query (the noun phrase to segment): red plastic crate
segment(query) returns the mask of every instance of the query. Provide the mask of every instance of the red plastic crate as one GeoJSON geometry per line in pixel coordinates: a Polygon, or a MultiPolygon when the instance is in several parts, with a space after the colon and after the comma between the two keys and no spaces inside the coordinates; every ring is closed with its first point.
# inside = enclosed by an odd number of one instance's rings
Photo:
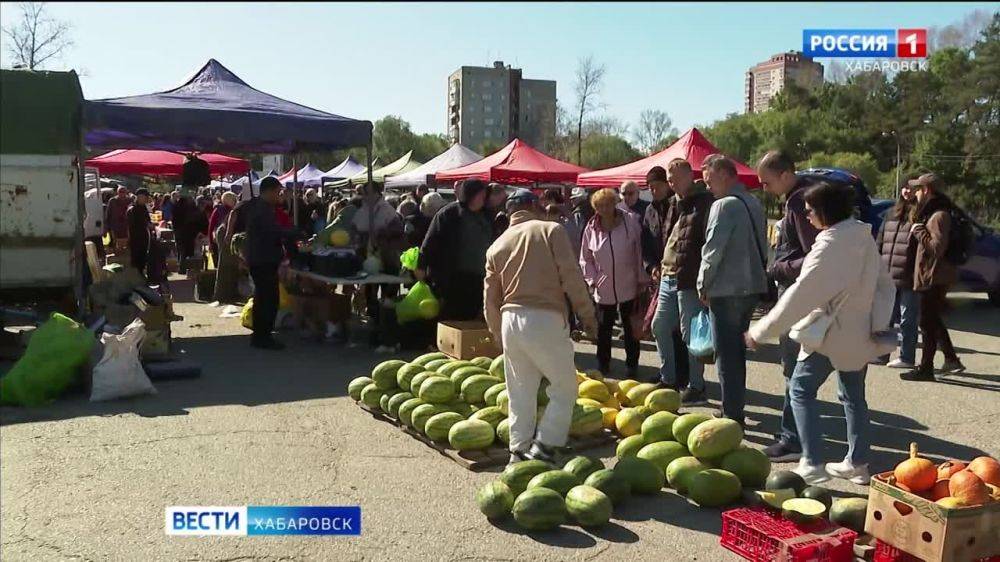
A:
{"type": "Polygon", "coordinates": [[[722,513],[722,529],[720,545],[753,562],[771,562],[780,559],[787,562],[847,562],[853,560],[853,546],[858,533],[822,522],[813,525],[801,526],[785,519],[778,514],[762,508],[739,508],[722,513]],[[836,539],[836,544],[830,544],[830,538],[836,539]],[[823,531],[822,535],[814,534],[815,531],[823,531]]]}
{"type": "MultiPolygon", "coordinates": [[[[874,554],[872,562],[924,562],[923,559],[916,557],[894,547],[880,540],[877,540],[874,554]]],[[[1000,562],[1000,556],[992,556],[992,557],[981,559],[974,562],[1000,562]]]]}

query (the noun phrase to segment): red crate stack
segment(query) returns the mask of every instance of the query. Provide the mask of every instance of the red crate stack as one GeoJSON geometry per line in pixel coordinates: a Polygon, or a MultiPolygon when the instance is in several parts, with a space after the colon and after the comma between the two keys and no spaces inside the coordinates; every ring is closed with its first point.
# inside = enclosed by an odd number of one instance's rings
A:
{"type": "Polygon", "coordinates": [[[753,562],[771,562],[779,559],[789,562],[847,562],[853,560],[853,546],[858,533],[823,522],[812,525],[798,525],[769,510],[761,508],[738,508],[723,513],[720,543],[724,547],[753,562]]]}

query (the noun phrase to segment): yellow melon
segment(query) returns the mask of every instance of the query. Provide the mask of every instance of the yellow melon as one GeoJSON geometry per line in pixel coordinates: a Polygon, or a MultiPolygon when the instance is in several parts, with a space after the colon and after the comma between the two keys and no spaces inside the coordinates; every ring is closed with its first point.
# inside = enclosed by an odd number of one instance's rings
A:
{"type": "Polygon", "coordinates": [[[602,407],[601,409],[603,420],[603,424],[604,428],[614,430],[616,418],[619,411],[618,409],[606,407],[602,407]]]}
{"type": "Polygon", "coordinates": [[[594,380],[586,380],[579,385],[579,396],[585,398],[589,398],[601,403],[611,398],[611,395],[607,387],[603,382],[594,380]]]}

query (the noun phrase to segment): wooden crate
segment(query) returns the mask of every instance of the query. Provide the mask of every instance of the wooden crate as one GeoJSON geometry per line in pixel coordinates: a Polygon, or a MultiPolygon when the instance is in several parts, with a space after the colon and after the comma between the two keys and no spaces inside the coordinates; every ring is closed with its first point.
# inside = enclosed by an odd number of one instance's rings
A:
{"type": "MultiPolygon", "coordinates": [[[[472,451],[457,451],[434,441],[417,431],[386,415],[382,412],[370,408],[361,402],[357,402],[361,409],[371,414],[374,418],[400,428],[403,432],[420,441],[429,447],[467,469],[475,472],[482,471],[495,467],[503,467],[509,460],[509,453],[505,446],[493,446],[487,449],[472,451]]],[[[615,435],[605,429],[599,433],[581,438],[571,436],[567,443],[566,449],[575,452],[601,447],[609,444],[613,444],[616,440],[615,435]]]]}

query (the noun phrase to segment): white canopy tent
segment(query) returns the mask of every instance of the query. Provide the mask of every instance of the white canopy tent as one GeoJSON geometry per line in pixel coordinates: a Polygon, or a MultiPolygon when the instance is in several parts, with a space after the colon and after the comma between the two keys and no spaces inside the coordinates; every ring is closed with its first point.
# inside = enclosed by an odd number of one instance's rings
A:
{"type": "Polygon", "coordinates": [[[386,176],[385,185],[386,189],[401,189],[412,188],[422,184],[428,184],[429,179],[433,182],[433,176],[440,171],[461,167],[480,160],[484,158],[474,151],[460,144],[454,144],[449,149],[413,170],[397,175],[386,176]]]}
{"type": "Polygon", "coordinates": [[[366,171],[365,166],[357,162],[352,156],[348,156],[345,160],[330,170],[323,174],[323,178],[330,180],[338,180],[352,177],[358,174],[366,171]]]}

